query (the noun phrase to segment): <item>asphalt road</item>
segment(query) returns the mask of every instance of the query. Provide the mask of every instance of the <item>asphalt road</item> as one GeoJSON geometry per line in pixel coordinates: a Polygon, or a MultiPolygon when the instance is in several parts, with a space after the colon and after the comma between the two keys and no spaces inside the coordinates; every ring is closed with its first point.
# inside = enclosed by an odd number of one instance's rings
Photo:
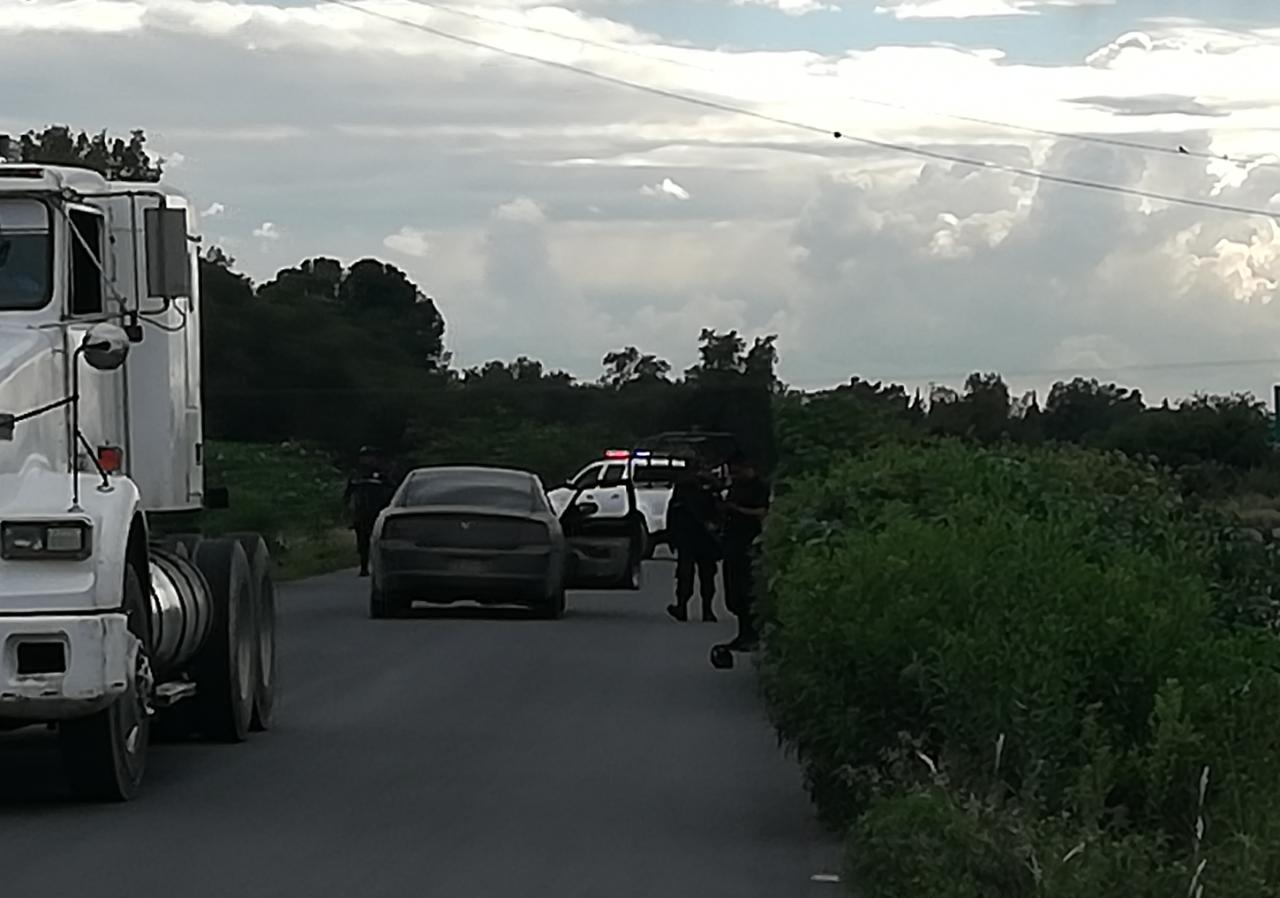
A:
{"type": "Polygon", "coordinates": [[[286,586],[281,594],[284,695],[278,728],[235,747],[200,743],[154,746],[144,796],[129,805],[85,806],[67,800],[51,738],[43,730],[0,737],[0,888],[5,896],[111,898],[239,898],[299,896],[310,898],[718,898],[838,898],[840,887],[810,880],[831,868],[834,852],[815,824],[795,766],[781,756],[756,696],[750,663],[719,673],[708,666],[707,647],[731,634],[731,624],[674,623],[662,612],[671,591],[671,564],[649,564],[641,593],[570,593],[570,612],[562,621],[537,621],[507,612],[425,610],[409,620],[373,621],[366,618],[365,583],[346,573],[286,586]]]}

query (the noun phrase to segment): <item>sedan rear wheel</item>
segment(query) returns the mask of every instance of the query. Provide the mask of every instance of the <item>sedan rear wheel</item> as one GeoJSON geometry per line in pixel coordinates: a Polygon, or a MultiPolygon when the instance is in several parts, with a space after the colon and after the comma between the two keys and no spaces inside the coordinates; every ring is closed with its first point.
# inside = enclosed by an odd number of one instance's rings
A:
{"type": "Polygon", "coordinates": [[[562,618],[566,610],[567,603],[565,586],[561,584],[551,596],[547,598],[539,608],[539,617],[550,620],[556,620],[562,618]]]}

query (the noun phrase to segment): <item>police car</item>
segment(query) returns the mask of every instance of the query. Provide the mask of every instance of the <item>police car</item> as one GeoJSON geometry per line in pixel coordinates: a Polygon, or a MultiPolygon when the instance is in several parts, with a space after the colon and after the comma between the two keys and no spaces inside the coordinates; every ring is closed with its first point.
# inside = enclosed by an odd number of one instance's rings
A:
{"type": "Polygon", "coordinates": [[[676,479],[689,462],[684,458],[655,454],[646,450],[611,449],[605,452],[603,457],[585,466],[568,481],[548,492],[548,497],[557,513],[563,513],[570,503],[588,503],[596,508],[591,519],[598,521],[625,521],[638,542],[642,557],[651,557],[656,547],[666,542],[667,509],[676,479]]]}
{"type": "Polygon", "coordinates": [[[673,488],[682,471],[698,457],[728,485],[724,462],[737,445],[728,434],[692,432],[670,432],[647,438],[642,445],[656,448],[611,449],[604,452],[603,457],[586,465],[573,478],[547,493],[558,515],[571,503],[588,503],[596,509],[592,518],[600,523],[626,521],[641,548],[641,557],[651,557],[657,547],[668,543],[667,512],[673,488]]]}

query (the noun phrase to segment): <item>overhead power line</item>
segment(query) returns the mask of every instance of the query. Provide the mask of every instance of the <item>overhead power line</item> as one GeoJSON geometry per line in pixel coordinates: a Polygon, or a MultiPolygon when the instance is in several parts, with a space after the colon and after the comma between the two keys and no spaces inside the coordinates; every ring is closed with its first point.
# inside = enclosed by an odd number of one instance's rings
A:
{"type": "Polygon", "coordinates": [[[1150,191],[1052,173],[851,134],[840,129],[830,129],[734,105],[728,102],[700,97],[623,78],[580,66],[516,51],[474,38],[456,34],[419,22],[370,9],[350,0],[328,0],[335,4],[369,16],[421,31],[449,41],[590,78],[598,81],[694,106],[753,119],[897,153],[1027,177],[1035,180],[1228,213],[1260,216],[1280,220],[1280,210],[1270,210],[1150,191]]]}
{"type": "MultiPolygon", "coordinates": [[[[1243,166],[1260,165],[1280,167],[1280,160],[1271,161],[1264,157],[1240,157],[1189,148],[1184,145],[1170,145],[1109,136],[1041,128],[1005,121],[932,109],[854,94],[846,94],[841,97],[852,102],[922,115],[944,118],[978,124],[988,127],[1131,150],[1177,156],[1190,159],[1224,161],[1243,166]]],[[[406,0],[416,5],[479,22],[529,33],[547,36],[582,45],[711,74],[718,74],[722,71],[715,67],[646,52],[618,43],[603,41],[524,23],[511,22],[430,0],[406,0]]]]}

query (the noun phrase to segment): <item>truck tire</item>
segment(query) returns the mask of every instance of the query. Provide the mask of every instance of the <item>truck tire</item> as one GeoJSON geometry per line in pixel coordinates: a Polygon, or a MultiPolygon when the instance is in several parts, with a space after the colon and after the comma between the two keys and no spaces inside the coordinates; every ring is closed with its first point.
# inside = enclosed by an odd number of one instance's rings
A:
{"type": "Polygon", "coordinates": [[[209,586],[213,620],[208,642],[201,649],[195,660],[197,718],[201,729],[207,737],[224,742],[241,742],[248,736],[253,714],[255,655],[253,609],[253,587],[250,564],[239,541],[227,537],[199,541],[193,561],[209,586]]]}
{"type": "Polygon", "coordinates": [[[88,717],[64,721],[59,725],[59,737],[68,779],[74,794],[81,799],[101,801],[126,801],[136,796],[140,789],[145,771],[150,734],[150,719],[147,706],[147,693],[150,688],[150,642],[149,621],[141,579],[133,565],[127,565],[124,580],[122,609],[127,616],[129,629],[141,643],[134,671],[126,691],[108,707],[88,717]]]}
{"type": "Polygon", "coordinates": [[[253,594],[255,659],[254,680],[254,701],[251,729],[255,731],[267,731],[274,721],[278,676],[278,665],[276,647],[276,608],[274,584],[272,576],[270,552],[263,537],[256,533],[236,533],[228,535],[239,542],[249,561],[253,594]]]}

